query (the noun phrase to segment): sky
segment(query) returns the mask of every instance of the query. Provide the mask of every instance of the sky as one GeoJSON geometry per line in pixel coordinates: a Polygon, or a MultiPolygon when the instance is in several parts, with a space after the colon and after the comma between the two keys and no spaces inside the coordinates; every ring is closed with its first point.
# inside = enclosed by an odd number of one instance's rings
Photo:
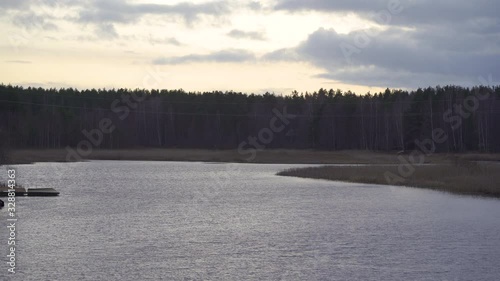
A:
{"type": "Polygon", "coordinates": [[[182,89],[189,91],[231,90],[252,93],[273,92],[279,94],[288,94],[295,90],[301,92],[318,90],[319,88],[349,90],[359,93],[378,92],[388,87],[408,89],[449,84],[468,86],[484,84],[483,76],[500,82],[500,2],[496,0],[370,0],[287,0],[239,1],[217,0],[213,1],[103,0],[1,0],[0,5],[0,83],[51,88],[70,87],[82,89],[91,88],[129,88],[182,89]]]}

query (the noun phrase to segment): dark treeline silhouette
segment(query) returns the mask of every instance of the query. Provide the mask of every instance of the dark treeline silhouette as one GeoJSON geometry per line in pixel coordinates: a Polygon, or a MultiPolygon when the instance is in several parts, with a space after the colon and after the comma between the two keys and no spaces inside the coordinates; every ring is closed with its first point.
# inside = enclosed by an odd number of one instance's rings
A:
{"type": "Polygon", "coordinates": [[[452,86],[419,89],[415,91],[391,90],[375,94],[358,95],[348,92],[321,89],[317,92],[301,94],[295,91],[290,95],[279,96],[267,93],[263,95],[246,94],[234,92],[186,92],[182,90],[129,90],[125,89],[95,90],[25,88],[14,86],[0,85],[0,129],[7,146],[17,148],[56,148],[73,147],[86,138],[82,132],[99,128],[99,122],[105,118],[111,119],[116,129],[110,134],[105,134],[99,148],[106,149],[148,147],[224,149],[238,148],[239,144],[253,136],[258,136],[263,128],[269,128],[274,109],[296,115],[281,133],[276,133],[266,148],[308,149],[331,150],[355,149],[381,151],[408,151],[416,148],[415,140],[431,139],[433,131],[444,133],[447,140],[437,145],[437,152],[454,152],[475,151],[500,152],[500,122],[495,122],[500,113],[500,87],[480,87],[468,88],[452,86]],[[143,101],[136,102],[133,96],[144,97],[143,101]]]}

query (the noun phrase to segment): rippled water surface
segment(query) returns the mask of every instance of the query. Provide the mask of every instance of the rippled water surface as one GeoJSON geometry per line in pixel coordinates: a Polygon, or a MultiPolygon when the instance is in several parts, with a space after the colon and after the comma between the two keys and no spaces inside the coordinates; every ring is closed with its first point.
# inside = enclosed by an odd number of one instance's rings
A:
{"type": "MultiPolygon", "coordinates": [[[[500,280],[500,200],[466,197],[425,190],[321,181],[274,176],[275,173],[293,165],[214,164],[202,163],[93,161],[82,163],[59,164],[49,163],[17,166],[17,176],[21,184],[30,187],[54,187],[62,193],[58,198],[18,198],[17,248],[17,273],[12,280],[400,280],[500,280]]],[[[0,248],[3,262],[0,271],[0,280],[8,280],[6,261],[7,239],[7,216],[4,208],[0,213],[0,248]]],[[[7,172],[2,169],[0,179],[5,180],[7,172]]]]}

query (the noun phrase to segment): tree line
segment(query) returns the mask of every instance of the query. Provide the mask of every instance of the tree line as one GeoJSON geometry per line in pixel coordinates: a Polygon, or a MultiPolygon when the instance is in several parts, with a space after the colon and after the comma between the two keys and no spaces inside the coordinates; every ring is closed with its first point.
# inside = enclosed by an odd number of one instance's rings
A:
{"type": "Polygon", "coordinates": [[[469,88],[459,86],[429,87],[411,91],[388,89],[380,93],[359,95],[349,91],[319,89],[314,92],[299,93],[295,91],[288,95],[277,95],[270,93],[260,95],[237,92],[187,92],[183,90],[100,89],[80,90],[71,88],[61,89],[27,88],[1,84],[0,89],[0,137],[4,145],[13,148],[36,148],[40,149],[74,147],[84,138],[82,131],[98,128],[102,119],[109,118],[115,127],[111,134],[106,134],[98,148],[107,149],[150,147],[217,149],[234,149],[251,136],[257,136],[274,116],[273,110],[284,111],[295,116],[279,134],[275,134],[265,148],[336,150],[408,151],[416,148],[416,142],[431,139],[437,130],[446,136],[446,141],[436,144],[436,152],[460,152],[473,151],[500,152],[500,122],[496,122],[500,113],[500,86],[480,86],[469,88]]]}

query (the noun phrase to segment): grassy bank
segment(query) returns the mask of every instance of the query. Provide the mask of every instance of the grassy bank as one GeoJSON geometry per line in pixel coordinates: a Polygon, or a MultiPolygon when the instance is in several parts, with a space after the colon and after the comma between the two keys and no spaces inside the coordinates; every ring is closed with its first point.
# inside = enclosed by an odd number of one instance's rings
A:
{"type": "MultiPolygon", "coordinates": [[[[394,185],[407,186],[431,189],[449,192],[458,194],[484,196],[500,198],[500,164],[479,164],[475,162],[463,161],[458,161],[451,164],[441,164],[415,167],[415,172],[410,176],[405,178],[404,182],[394,183],[394,185]]],[[[387,171],[399,176],[398,166],[382,166],[333,167],[329,166],[312,168],[293,169],[277,173],[283,176],[292,176],[297,177],[361,183],[378,184],[388,184],[385,175],[387,171]]]]}
{"type": "MultiPolygon", "coordinates": [[[[190,161],[213,162],[227,162],[246,163],[251,155],[251,153],[241,154],[236,150],[208,150],[186,149],[124,149],[122,150],[95,150],[88,156],[83,158],[90,160],[137,160],[160,161],[190,161]]],[[[329,152],[306,150],[265,150],[257,152],[255,158],[249,162],[256,163],[285,163],[312,164],[347,163],[361,163],[372,164],[397,163],[397,155],[388,153],[380,153],[364,151],[343,151],[329,152]]],[[[63,149],[37,150],[29,149],[31,150],[15,150],[10,153],[10,162],[17,164],[23,164],[37,162],[66,162],[67,152],[63,149]]]]}
{"type": "MultiPolygon", "coordinates": [[[[328,167],[307,168],[284,171],[278,174],[285,176],[290,176],[341,181],[378,184],[387,184],[384,174],[388,171],[398,175],[397,166],[400,162],[396,153],[384,153],[364,151],[324,151],[302,150],[264,150],[256,153],[256,157],[250,162],[255,163],[312,164],[378,164],[378,166],[328,167]]],[[[500,154],[466,153],[468,154],[435,154],[425,158],[426,163],[436,164],[431,166],[418,166],[413,174],[398,185],[436,189],[455,193],[488,196],[500,197],[500,164],[479,164],[470,161],[500,161],[500,154]]],[[[85,159],[92,160],[188,161],[213,162],[238,162],[246,163],[250,154],[241,154],[236,150],[206,150],[184,149],[128,149],[126,150],[95,150],[85,159]]],[[[39,150],[15,150],[10,152],[10,163],[15,164],[26,164],[36,162],[66,162],[67,152],[63,149],[39,150]]]]}
{"type": "MultiPolygon", "coordinates": [[[[256,153],[256,157],[251,161],[252,163],[317,164],[395,164],[400,163],[396,153],[387,153],[364,151],[324,151],[302,150],[264,150],[256,153]]],[[[160,161],[191,161],[214,162],[246,162],[251,154],[241,154],[236,150],[207,150],[185,149],[125,149],[121,150],[95,150],[85,159],[92,160],[137,160],[160,161]]],[[[14,150],[9,153],[10,162],[13,164],[24,164],[36,162],[66,162],[67,151],[63,149],[58,149],[40,150],[30,149],[28,150],[14,150]]],[[[472,154],[465,154],[452,155],[444,154],[437,154],[426,157],[426,163],[448,163],[452,159],[480,160],[491,161],[500,161],[500,154],[472,154]]]]}

